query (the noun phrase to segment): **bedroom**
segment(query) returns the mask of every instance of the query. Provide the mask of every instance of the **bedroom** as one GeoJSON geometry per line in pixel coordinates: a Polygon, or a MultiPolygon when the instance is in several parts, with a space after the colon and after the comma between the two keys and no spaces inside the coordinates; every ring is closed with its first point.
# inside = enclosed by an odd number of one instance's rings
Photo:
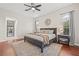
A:
{"type": "MultiPolygon", "coordinates": [[[[33,48],[33,46],[30,44],[25,43],[25,44],[19,45],[22,46],[23,45],[24,46],[27,48],[28,47],[27,51],[26,51],[27,53],[24,53],[25,51],[22,52],[19,52],[22,51],[22,49],[19,49],[17,53],[19,53],[19,55],[22,55],[23,54],[23,55],[43,55],[44,56],[44,55],[49,55],[49,56],[51,55],[54,56],[55,55],[58,56],[59,51],[61,48],[60,47],[63,44],[57,45],[58,44],[58,35],[62,35],[63,33],[62,31],[63,31],[63,25],[62,26],[63,18],[65,15],[70,15],[70,16],[73,16],[73,19],[71,18],[70,19],[72,19],[73,21],[70,20],[71,23],[70,25],[71,27],[70,28],[72,28],[72,29],[69,29],[71,32],[69,32],[71,36],[72,39],[70,40],[70,42],[68,42],[68,43],[70,46],[73,46],[73,45],[79,46],[79,38],[78,35],[79,35],[79,32],[78,31],[79,29],[78,29],[78,19],[79,19],[78,15],[79,16],[79,4],[78,3],[73,3],[73,4],[72,3],[38,3],[36,5],[41,4],[41,7],[37,8],[40,9],[40,11],[36,10],[35,11],[32,9],[33,10],[25,11],[25,9],[28,9],[28,7],[24,5],[25,3],[0,3],[0,32],[1,34],[0,34],[0,42],[9,42],[9,43],[14,43],[14,45],[20,44],[24,42],[23,40],[25,35],[26,36],[27,33],[31,33],[34,34],[35,31],[39,35],[40,33],[39,33],[41,28],[43,30],[46,31],[47,29],[48,31],[54,31],[50,33],[56,32],[54,33],[56,35],[55,37],[56,37],[55,43],[57,43],[57,44],[53,44],[53,45],[50,44],[49,46],[50,50],[48,50],[48,47],[44,48],[45,49],[43,53],[42,54],[40,48],[38,48],[36,46],[34,46],[35,48],[33,48]],[[36,49],[34,52],[32,52],[32,54],[31,54],[31,52],[30,52],[32,49],[36,49]],[[53,51],[53,53],[49,53],[49,52],[51,52],[52,50],[51,49],[54,49],[55,50],[55,52],[53,51]],[[31,46],[31,47],[26,46],[26,44],[31,46]],[[45,51],[48,51],[48,53],[46,54],[46,52],[45,51]],[[50,46],[53,46],[53,48],[50,47],[50,46]],[[10,25],[13,25],[13,26],[10,26],[10,25]],[[9,24],[8,26],[7,24],[9,24]],[[22,42],[20,42],[22,40],[22,42]],[[31,48],[31,50],[29,50],[31,48]],[[36,53],[35,51],[37,51],[36,53]],[[27,54],[28,52],[29,54],[27,54]],[[70,13],[70,14],[67,13],[70,13]],[[59,50],[56,50],[59,49],[59,50]],[[72,13],[74,13],[72,14],[72,13]],[[14,23],[12,24],[12,23],[14,23]],[[11,31],[10,30],[11,29],[11,31]],[[58,47],[56,48],[56,47],[58,47]],[[14,25],[13,24],[14,24],[14,25]],[[10,31],[10,32],[9,31],[10,31]],[[19,43],[18,43],[19,42],[19,43]],[[56,45],[56,46],[55,45],[56,45]],[[39,52],[38,52],[39,51],[39,52]],[[29,53],[30,52],[30,53],[29,53]],[[24,53],[24,54],[23,53],[24,53]]],[[[32,5],[30,3],[26,3],[27,5],[32,5]]],[[[51,42],[53,43],[52,41],[48,42],[49,44],[51,42]]],[[[41,43],[39,43],[40,44],[36,43],[36,44],[41,45],[41,43]]],[[[34,41],[34,43],[39,41],[34,41]]],[[[45,32],[46,34],[47,32],[45,32]]],[[[78,56],[79,54],[77,54],[78,56]]],[[[24,47],[21,47],[24,48],[24,47]]],[[[34,37],[32,36],[32,37],[34,37]]],[[[36,36],[35,37],[36,38],[36,36]]],[[[67,37],[69,37],[67,36],[67,37]]],[[[41,38],[39,37],[39,38],[41,38]]],[[[45,41],[45,42],[47,42],[45,41]]],[[[29,35],[28,35],[29,36],[29,35]]],[[[31,36],[31,35],[30,36],[31,36]]],[[[64,36],[64,35],[63,35],[64,36]]],[[[27,38],[27,37],[26,37],[27,38]]],[[[43,44],[43,43],[42,43],[43,44]]],[[[17,47],[17,46],[16,46],[17,47]]],[[[19,48],[19,47],[18,47],[19,48]]],[[[42,49],[42,48],[41,48],[42,49]]]]}

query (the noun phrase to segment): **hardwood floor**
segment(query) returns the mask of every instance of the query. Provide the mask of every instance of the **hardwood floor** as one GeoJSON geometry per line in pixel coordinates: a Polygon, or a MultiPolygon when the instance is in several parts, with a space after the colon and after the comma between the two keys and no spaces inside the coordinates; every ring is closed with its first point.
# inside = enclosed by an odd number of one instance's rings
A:
{"type": "Polygon", "coordinates": [[[62,47],[59,55],[62,56],[79,56],[79,47],[75,47],[66,45],[62,45],[64,46],[62,47]]]}
{"type": "Polygon", "coordinates": [[[10,44],[5,42],[1,42],[3,43],[0,43],[0,56],[15,56],[16,54],[14,47],[10,44]]]}
{"type": "MultiPolygon", "coordinates": [[[[75,46],[75,47],[74,46],[63,45],[60,51],[59,56],[79,56],[79,47],[77,47],[75,46]]],[[[0,48],[2,48],[3,47],[4,48],[4,46],[0,44],[1,45],[0,48]]],[[[7,44],[6,46],[8,46],[7,44]]],[[[21,40],[22,41],[22,40],[21,40]]],[[[0,50],[1,51],[1,50],[0,50]]],[[[1,53],[1,52],[0,52],[1,53]]]]}

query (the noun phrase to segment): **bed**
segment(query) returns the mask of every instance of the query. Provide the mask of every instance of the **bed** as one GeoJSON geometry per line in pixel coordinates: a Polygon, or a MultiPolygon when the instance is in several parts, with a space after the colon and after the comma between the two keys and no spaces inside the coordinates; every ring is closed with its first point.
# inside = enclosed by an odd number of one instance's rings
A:
{"type": "Polygon", "coordinates": [[[32,34],[26,34],[24,37],[24,42],[28,41],[30,43],[40,48],[41,48],[41,52],[43,53],[43,48],[50,45],[51,43],[56,42],[57,42],[57,28],[40,28],[40,32],[35,34],[36,35],[32,34]],[[45,39],[41,36],[40,36],[42,32],[46,32],[50,31],[50,34],[45,34],[47,33],[41,35],[48,36],[49,39],[48,42],[49,40],[48,44],[45,44],[43,39],[45,39]]]}

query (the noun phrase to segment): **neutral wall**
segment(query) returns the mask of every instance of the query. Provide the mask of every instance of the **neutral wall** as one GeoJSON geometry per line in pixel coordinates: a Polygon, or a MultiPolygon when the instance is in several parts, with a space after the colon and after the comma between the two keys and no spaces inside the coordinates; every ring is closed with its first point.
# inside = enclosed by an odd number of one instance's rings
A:
{"type": "Polygon", "coordinates": [[[45,28],[49,27],[47,28],[53,28],[57,27],[58,33],[59,35],[60,31],[60,26],[62,29],[62,20],[63,19],[59,20],[60,19],[60,15],[55,13],[51,13],[53,14],[48,14],[44,16],[37,18],[37,19],[39,23],[37,26],[38,30],[41,28],[45,27],[45,28]],[[46,18],[47,19],[51,19],[51,21],[50,25],[47,26],[45,23],[46,18]]]}
{"type": "Polygon", "coordinates": [[[73,12],[75,13],[74,18],[75,31],[75,41],[74,39],[75,45],[78,45],[79,47],[79,10],[75,11],[77,12],[73,12]]]}
{"type": "MultiPolygon", "coordinates": [[[[16,13],[12,11],[7,10],[0,8],[0,40],[7,40],[6,31],[6,19],[7,17],[12,19],[16,19],[17,23],[16,28],[16,36],[14,37],[22,37],[27,33],[33,32],[33,19],[30,17],[21,15],[21,14],[16,13]]],[[[14,39],[13,37],[12,39],[14,39]]],[[[10,38],[11,38],[11,37],[10,36],[10,38]]]]}
{"type": "Polygon", "coordinates": [[[74,41],[73,39],[75,45],[76,43],[78,46],[79,42],[79,26],[78,28],[79,22],[79,4],[73,4],[69,6],[67,6],[65,7],[55,11],[47,14],[48,15],[39,16],[41,17],[35,18],[39,21],[39,25],[37,26],[39,31],[39,28],[44,27],[57,27],[57,31],[59,35],[61,32],[60,28],[62,28],[62,23],[61,14],[66,13],[70,11],[73,11],[73,24],[74,28],[75,28],[73,32],[74,32],[75,36],[73,36],[74,41]],[[47,26],[46,26],[44,22],[46,21],[44,20],[48,18],[52,19],[51,20],[51,25],[47,26]]]}

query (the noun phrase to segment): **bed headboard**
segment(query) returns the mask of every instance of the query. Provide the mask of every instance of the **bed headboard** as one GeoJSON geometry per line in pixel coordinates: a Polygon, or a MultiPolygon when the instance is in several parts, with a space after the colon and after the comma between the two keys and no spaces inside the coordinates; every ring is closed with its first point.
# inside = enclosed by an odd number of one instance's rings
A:
{"type": "Polygon", "coordinates": [[[57,35],[57,28],[40,28],[40,30],[53,30],[53,34],[57,35]]]}

